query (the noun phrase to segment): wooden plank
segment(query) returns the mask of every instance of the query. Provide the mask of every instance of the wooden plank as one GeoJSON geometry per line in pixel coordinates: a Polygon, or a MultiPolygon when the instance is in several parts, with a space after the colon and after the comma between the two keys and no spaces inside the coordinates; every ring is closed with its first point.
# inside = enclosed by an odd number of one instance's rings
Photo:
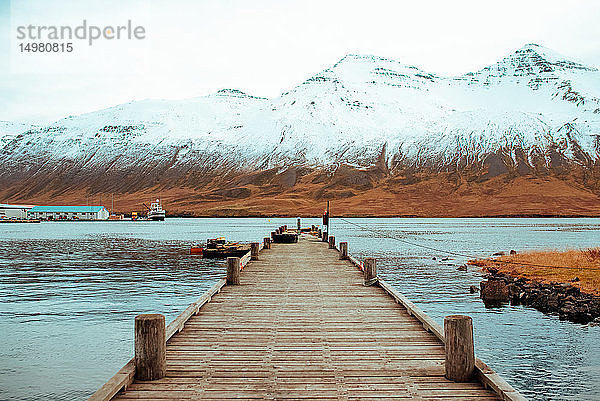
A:
{"type": "MultiPolygon", "coordinates": [[[[104,384],[102,387],[89,397],[88,401],[106,401],[110,400],[120,391],[124,389],[133,382],[135,374],[135,360],[133,357],[129,362],[104,384]]],[[[218,292],[225,284],[225,280],[221,279],[216,283],[195,302],[193,303],[166,327],[166,337],[167,341],[177,332],[183,328],[184,323],[206,303],[209,302],[211,297],[218,292]]]]}
{"type": "Polygon", "coordinates": [[[111,400],[117,393],[125,388],[133,382],[135,374],[135,359],[133,358],[113,376],[99,389],[88,399],[91,401],[102,401],[111,400]]]}
{"type": "MultiPolygon", "coordinates": [[[[445,399],[498,400],[499,396],[479,383],[453,383],[444,378],[444,343],[438,332],[439,326],[406,298],[386,283],[378,287],[364,287],[362,274],[354,266],[362,267],[357,259],[339,260],[339,253],[322,242],[302,234],[298,244],[272,244],[272,248],[261,253],[259,260],[245,262],[239,286],[220,286],[220,293],[210,295],[211,302],[196,310],[192,305],[172,324],[167,349],[167,377],[156,381],[129,383],[127,391],[116,394],[116,399],[360,399],[445,399]]],[[[485,370],[486,376],[481,380],[499,384],[491,370],[485,370]]],[[[509,392],[509,387],[496,386],[499,391],[509,392]]]]}
{"type": "Polygon", "coordinates": [[[194,315],[198,313],[201,307],[211,300],[212,296],[219,292],[226,283],[226,279],[220,279],[196,301],[190,305],[167,326],[166,331],[166,336],[167,342],[176,333],[182,330],[186,322],[194,315]]]}

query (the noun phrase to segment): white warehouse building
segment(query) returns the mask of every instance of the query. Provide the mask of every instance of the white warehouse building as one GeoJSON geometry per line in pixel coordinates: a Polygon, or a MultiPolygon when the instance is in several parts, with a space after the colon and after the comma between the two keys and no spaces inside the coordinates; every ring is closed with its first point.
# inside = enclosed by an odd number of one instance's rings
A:
{"type": "Polygon", "coordinates": [[[109,213],[105,207],[101,206],[35,206],[29,210],[28,217],[32,219],[49,220],[108,220],[109,216],[109,213]]]}
{"type": "Polygon", "coordinates": [[[0,204],[0,219],[19,220],[28,219],[28,211],[34,207],[34,205],[20,205],[4,204],[0,204]]]}

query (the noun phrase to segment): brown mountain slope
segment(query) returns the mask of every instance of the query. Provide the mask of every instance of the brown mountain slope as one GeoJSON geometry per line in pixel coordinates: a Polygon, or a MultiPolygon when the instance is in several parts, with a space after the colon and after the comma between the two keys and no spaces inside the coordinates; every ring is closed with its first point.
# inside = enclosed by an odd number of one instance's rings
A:
{"type": "MultiPolygon", "coordinates": [[[[126,213],[145,210],[142,204],[160,196],[169,215],[208,216],[312,216],[321,214],[325,200],[334,200],[334,215],[345,216],[411,216],[434,217],[520,216],[600,216],[600,196],[581,184],[581,177],[527,176],[516,177],[505,174],[485,180],[461,177],[450,173],[422,176],[406,176],[390,175],[374,166],[371,170],[358,170],[341,166],[334,173],[323,170],[296,169],[292,168],[279,173],[270,171],[238,176],[226,183],[216,183],[199,188],[163,185],[127,193],[115,193],[115,212],[126,213]]],[[[12,203],[53,204],[103,204],[110,208],[112,194],[103,191],[90,193],[85,189],[41,192],[32,197],[19,195],[18,188],[14,187],[0,192],[3,201],[12,203]]]]}

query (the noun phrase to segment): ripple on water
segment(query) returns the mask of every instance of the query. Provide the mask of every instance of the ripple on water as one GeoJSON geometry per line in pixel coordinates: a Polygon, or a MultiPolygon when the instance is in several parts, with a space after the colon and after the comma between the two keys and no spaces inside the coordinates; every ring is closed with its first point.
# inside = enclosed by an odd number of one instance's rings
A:
{"type": "MultiPolygon", "coordinates": [[[[8,232],[0,232],[0,333],[9,333],[0,344],[0,387],[6,400],[52,399],[61,400],[84,399],[103,383],[132,356],[133,319],[138,313],[155,312],[164,313],[169,321],[225,273],[224,261],[199,259],[188,255],[190,244],[223,234],[237,240],[254,240],[268,235],[272,227],[290,223],[290,219],[172,219],[164,224],[115,223],[51,223],[35,225],[16,225],[8,232]]],[[[473,317],[478,355],[532,400],[600,400],[600,327],[588,327],[562,321],[527,307],[514,306],[486,309],[475,294],[469,294],[469,285],[479,285],[481,274],[471,266],[466,273],[456,269],[468,259],[422,249],[391,239],[383,239],[349,224],[333,219],[336,241],[348,241],[350,253],[357,257],[376,256],[381,275],[440,323],[447,314],[464,313],[473,317]]],[[[393,236],[439,249],[481,257],[499,250],[572,247],[587,247],[598,244],[595,234],[600,227],[599,219],[352,219],[357,223],[393,236]]],[[[317,219],[305,220],[304,225],[319,224],[317,219]]]]}

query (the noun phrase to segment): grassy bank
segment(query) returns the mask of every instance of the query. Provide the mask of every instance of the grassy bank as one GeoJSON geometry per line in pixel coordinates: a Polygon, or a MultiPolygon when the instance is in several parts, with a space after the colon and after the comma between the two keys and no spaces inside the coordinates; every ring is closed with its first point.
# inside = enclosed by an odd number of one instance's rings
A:
{"type": "Polygon", "coordinates": [[[486,271],[492,268],[515,277],[522,277],[539,282],[548,283],[554,282],[563,283],[568,283],[580,288],[581,291],[589,294],[600,295],[600,248],[560,251],[551,250],[545,251],[533,251],[503,256],[497,258],[473,260],[468,263],[481,267],[486,271]]]}

